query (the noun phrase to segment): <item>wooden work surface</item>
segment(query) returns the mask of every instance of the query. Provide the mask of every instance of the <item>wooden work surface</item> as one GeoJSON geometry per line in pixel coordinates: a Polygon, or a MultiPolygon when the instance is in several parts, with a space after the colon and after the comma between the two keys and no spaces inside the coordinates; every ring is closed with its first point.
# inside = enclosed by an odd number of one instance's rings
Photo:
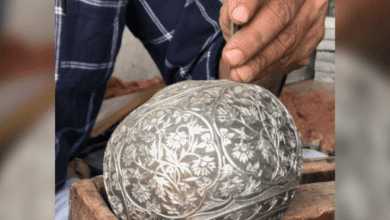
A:
{"type": "MultiPolygon", "coordinates": [[[[292,202],[290,203],[289,208],[282,219],[285,220],[300,219],[304,220],[308,219],[317,220],[334,219],[335,207],[335,184],[334,180],[329,182],[325,182],[300,185],[292,202]]],[[[70,195],[70,220],[117,220],[116,216],[112,213],[104,198],[106,197],[102,176],[91,179],[85,179],[74,183],[71,188],[70,195]]]]}

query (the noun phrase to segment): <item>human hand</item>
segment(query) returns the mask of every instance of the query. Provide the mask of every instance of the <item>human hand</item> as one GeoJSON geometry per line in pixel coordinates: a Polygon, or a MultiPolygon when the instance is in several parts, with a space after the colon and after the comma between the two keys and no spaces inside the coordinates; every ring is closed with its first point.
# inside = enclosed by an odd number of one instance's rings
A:
{"type": "Polygon", "coordinates": [[[220,66],[220,74],[224,76],[219,78],[230,78],[234,81],[255,83],[263,79],[271,74],[287,74],[293,71],[309,64],[312,52],[324,36],[325,29],[324,23],[329,2],[328,0],[230,0],[224,3],[220,11],[220,18],[219,22],[224,37],[227,43],[223,51],[220,66]],[[232,36],[230,36],[230,21],[244,26],[232,36]],[[228,71],[226,67],[230,67],[230,74],[228,71]]]}

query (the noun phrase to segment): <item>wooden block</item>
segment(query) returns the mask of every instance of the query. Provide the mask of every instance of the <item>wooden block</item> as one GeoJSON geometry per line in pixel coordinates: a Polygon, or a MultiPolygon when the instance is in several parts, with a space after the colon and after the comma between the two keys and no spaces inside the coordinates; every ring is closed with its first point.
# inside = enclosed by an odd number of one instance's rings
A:
{"type": "Polygon", "coordinates": [[[327,16],[325,19],[325,28],[331,28],[335,29],[335,17],[333,17],[327,16]]]}
{"type": "Polygon", "coordinates": [[[331,40],[335,40],[335,29],[333,28],[325,28],[325,34],[323,39],[331,40]]]}
{"type": "Polygon", "coordinates": [[[70,212],[69,219],[72,220],[118,220],[108,206],[107,202],[103,198],[105,194],[104,186],[102,177],[91,179],[86,179],[78,181],[72,184],[70,191],[70,212]]]}
{"type": "Polygon", "coordinates": [[[328,72],[335,73],[335,63],[328,62],[322,61],[317,61],[316,59],[314,69],[315,71],[328,72]]]}
{"type": "Polygon", "coordinates": [[[290,202],[289,208],[282,219],[285,220],[291,220],[295,219],[306,220],[316,220],[335,219],[335,181],[330,182],[321,183],[305,184],[299,186],[295,196],[291,203],[290,202]]]}
{"type": "Polygon", "coordinates": [[[319,51],[323,50],[330,51],[335,51],[335,40],[329,40],[326,39],[322,40],[319,44],[316,49],[319,51]]]}
{"type": "Polygon", "coordinates": [[[316,54],[315,62],[321,61],[326,62],[333,63],[334,65],[335,61],[335,52],[321,51],[317,51],[316,54]]]}
{"type": "MultiPolygon", "coordinates": [[[[328,219],[334,218],[335,206],[334,207],[335,197],[335,182],[333,181],[322,183],[316,183],[300,185],[293,200],[289,206],[288,210],[282,220],[299,219],[311,219],[313,220],[328,219]]],[[[106,194],[102,177],[100,176],[92,179],[86,179],[78,181],[72,184],[70,192],[70,220],[118,220],[109,207],[106,199],[106,194]]],[[[326,160],[322,162],[316,162],[311,165],[304,165],[303,175],[320,170],[332,170],[332,166],[334,169],[334,162],[326,164],[326,160]]]]}
{"type": "Polygon", "coordinates": [[[307,162],[305,161],[303,164],[303,169],[301,183],[299,184],[304,184],[322,182],[335,181],[335,159],[333,158],[328,159],[330,160],[323,160],[319,161],[307,162]]]}
{"type": "Polygon", "coordinates": [[[314,79],[315,81],[319,81],[329,83],[334,83],[335,81],[335,73],[325,72],[319,71],[315,71],[314,79]]]}

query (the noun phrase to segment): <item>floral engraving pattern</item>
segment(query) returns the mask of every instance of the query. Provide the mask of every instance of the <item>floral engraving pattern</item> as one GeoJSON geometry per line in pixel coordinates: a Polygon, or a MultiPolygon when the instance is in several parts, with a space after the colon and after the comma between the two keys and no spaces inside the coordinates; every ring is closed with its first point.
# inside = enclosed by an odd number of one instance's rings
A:
{"type": "MultiPolygon", "coordinates": [[[[104,180],[108,196],[115,213],[123,219],[164,219],[195,218],[201,214],[217,213],[214,210],[221,210],[216,216],[226,213],[225,219],[243,219],[242,216],[261,216],[263,212],[270,212],[273,208],[263,209],[254,207],[264,200],[263,196],[273,192],[275,198],[287,190],[294,191],[299,182],[302,170],[301,147],[300,139],[292,117],[276,97],[266,90],[258,86],[221,80],[219,81],[185,81],[168,87],[159,92],[125,119],[114,132],[107,147],[104,160],[104,180]],[[244,207],[233,215],[228,213],[229,204],[238,203],[242,201],[250,202],[252,208],[244,207]]],[[[289,199],[282,204],[288,203],[289,199]]]]}

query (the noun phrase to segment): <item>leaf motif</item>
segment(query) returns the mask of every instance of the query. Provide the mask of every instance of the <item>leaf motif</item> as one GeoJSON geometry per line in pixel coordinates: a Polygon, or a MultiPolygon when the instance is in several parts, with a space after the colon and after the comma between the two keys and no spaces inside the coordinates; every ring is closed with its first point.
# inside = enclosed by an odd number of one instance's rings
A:
{"type": "Polygon", "coordinates": [[[172,123],[170,123],[171,118],[169,116],[166,122],[165,121],[163,127],[165,128],[170,126],[172,123]]]}
{"type": "Polygon", "coordinates": [[[191,121],[193,122],[187,124],[187,125],[193,134],[201,134],[203,132],[208,131],[208,130],[204,128],[200,125],[198,124],[194,121],[191,121]]]}
{"type": "Polygon", "coordinates": [[[187,122],[188,120],[191,116],[191,114],[189,113],[184,113],[183,118],[184,122],[187,122]]]}
{"type": "Polygon", "coordinates": [[[180,117],[177,117],[175,121],[175,125],[176,125],[181,121],[182,117],[178,116],[180,117]]]}
{"type": "Polygon", "coordinates": [[[138,164],[141,166],[143,166],[143,164],[139,156],[138,159],[138,164]]]}
{"type": "Polygon", "coordinates": [[[242,106],[240,106],[239,109],[242,114],[242,115],[247,116],[251,116],[251,113],[249,109],[242,106]]]}
{"type": "Polygon", "coordinates": [[[170,197],[171,203],[176,204],[181,204],[181,203],[178,196],[175,194],[169,191],[167,191],[168,195],[169,199],[170,197]]]}
{"type": "Polygon", "coordinates": [[[166,170],[166,173],[171,174],[169,175],[173,176],[175,171],[174,167],[170,166],[168,166],[166,170]]]}
{"type": "Polygon", "coordinates": [[[201,149],[206,147],[207,145],[207,143],[206,142],[202,142],[202,143],[195,145],[194,143],[194,146],[197,146],[195,147],[201,149]]]}
{"type": "Polygon", "coordinates": [[[158,149],[158,159],[161,160],[161,159],[164,155],[164,154],[163,150],[167,148],[166,147],[164,144],[161,144],[161,147],[157,147],[158,149]]]}
{"type": "Polygon", "coordinates": [[[231,176],[231,175],[233,172],[233,167],[231,165],[227,164],[225,164],[222,169],[222,176],[221,180],[222,179],[225,177],[227,177],[231,176]]]}
{"type": "Polygon", "coordinates": [[[180,155],[180,159],[184,158],[186,155],[186,153],[184,149],[182,149],[180,155]]]}
{"type": "Polygon", "coordinates": [[[252,171],[252,164],[253,163],[249,162],[247,167],[246,170],[248,171],[252,171]]]}
{"type": "Polygon", "coordinates": [[[205,156],[201,159],[207,162],[210,162],[214,160],[214,158],[213,157],[205,156]]]}
{"type": "Polygon", "coordinates": [[[232,89],[228,89],[227,92],[231,97],[234,97],[234,93],[230,90],[232,89]]]}
{"type": "Polygon", "coordinates": [[[190,174],[191,174],[191,172],[188,167],[189,167],[189,164],[187,163],[182,162],[184,163],[180,163],[179,162],[178,167],[181,171],[182,173],[187,172],[190,174]]]}
{"type": "Polygon", "coordinates": [[[148,177],[153,174],[152,171],[147,170],[147,172],[146,170],[143,174],[142,172],[142,176],[141,174],[139,180],[140,178],[140,180],[145,178],[148,177]]]}
{"type": "Polygon", "coordinates": [[[255,117],[255,120],[259,120],[259,118],[257,110],[253,105],[252,107],[251,105],[250,110],[251,115],[255,117]]]}
{"type": "Polygon", "coordinates": [[[265,113],[262,111],[260,111],[259,115],[260,113],[260,118],[263,122],[265,119],[265,113]]]}
{"type": "Polygon", "coordinates": [[[270,117],[270,121],[273,127],[276,128],[277,127],[277,123],[276,120],[272,117],[270,117]]]}
{"type": "Polygon", "coordinates": [[[203,182],[199,180],[195,180],[195,183],[199,186],[197,187],[201,187],[205,184],[203,182]]]}
{"type": "Polygon", "coordinates": [[[176,153],[169,149],[166,149],[166,159],[170,162],[174,164],[176,164],[177,160],[176,153]],[[175,159],[176,157],[176,161],[175,159]]]}
{"type": "MultiPolygon", "coordinates": [[[[233,130],[238,134],[239,134],[241,139],[246,139],[249,137],[245,134],[244,127],[243,127],[240,129],[230,128],[233,130]]],[[[228,134],[229,136],[231,135],[229,134],[228,134]]],[[[231,138],[230,136],[229,138],[231,138]]]]}
{"type": "Polygon", "coordinates": [[[190,182],[191,181],[195,181],[199,179],[198,177],[195,176],[191,177],[190,177],[182,181],[190,182]]]}
{"type": "Polygon", "coordinates": [[[157,120],[157,124],[161,124],[162,123],[165,116],[166,115],[164,115],[160,116],[157,120]]]}
{"type": "Polygon", "coordinates": [[[161,204],[167,209],[169,214],[179,214],[179,213],[175,208],[170,206],[163,203],[161,204]]]}
{"type": "Polygon", "coordinates": [[[215,149],[213,142],[212,144],[207,145],[207,147],[205,151],[208,153],[214,151],[215,149]]]}
{"type": "Polygon", "coordinates": [[[156,179],[158,183],[158,184],[163,185],[169,188],[172,188],[169,183],[169,181],[162,177],[156,177],[156,179]]]}

